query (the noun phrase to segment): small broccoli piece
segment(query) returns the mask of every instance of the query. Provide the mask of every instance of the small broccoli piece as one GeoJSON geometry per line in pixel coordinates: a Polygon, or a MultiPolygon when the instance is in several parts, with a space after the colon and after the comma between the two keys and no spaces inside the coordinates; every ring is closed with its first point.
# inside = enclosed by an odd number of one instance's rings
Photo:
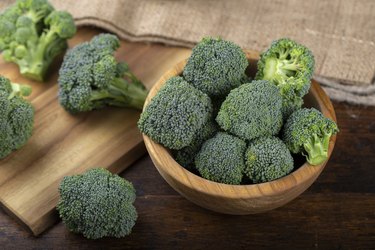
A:
{"type": "Polygon", "coordinates": [[[18,64],[21,74],[31,79],[39,81],[43,81],[47,71],[54,58],[66,50],[67,46],[67,39],[71,38],[76,32],[76,28],[73,18],[68,12],[62,11],[55,11],[53,7],[49,4],[47,0],[20,0],[0,14],[0,48],[3,52],[3,56],[4,60],[18,64]]]}
{"type": "Polygon", "coordinates": [[[192,143],[197,134],[209,120],[212,114],[212,106],[210,98],[207,95],[195,88],[181,77],[171,77],[153,98],[142,114],[138,122],[138,126],[141,132],[145,134],[155,141],[162,144],[170,149],[178,150],[188,146],[192,143]]]}
{"type": "Polygon", "coordinates": [[[281,128],[282,124],[282,115],[281,111],[282,105],[282,98],[276,86],[263,79],[244,84],[237,88],[232,90],[223,103],[216,118],[217,122],[221,128],[245,140],[251,140],[258,137],[265,136],[269,136],[277,134],[281,128]]]}
{"type": "Polygon", "coordinates": [[[70,176],[64,177],[59,187],[60,198],[57,209],[62,220],[69,230],[75,233],[81,233],[87,238],[92,239],[96,239],[104,237],[115,237],[119,238],[130,234],[133,227],[137,219],[137,212],[133,204],[136,198],[135,189],[131,183],[117,175],[111,173],[107,170],[102,168],[96,168],[79,175],[70,176]]]}
{"type": "Polygon", "coordinates": [[[0,159],[4,158],[11,153],[11,152],[20,148],[25,144],[31,136],[34,122],[34,109],[32,105],[22,97],[30,95],[31,91],[31,87],[24,85],[13,83],[8,79],[0,75],[0,149],[0,159]]]}
{"type": "Polygon", "coordinates": [[[231,184],[240,184],[242,179],[243,173],[245,167],[244,156],[246,148],[246,143],[240,139],[224,132],[218,132],[214,137],[204,142],[200,150],[195,158],[195,166],[203,178],[220,183],[231,184]]]}
{"type": "Polygon", "coordinates": [[[256,79],[260,80],[262,79],[271,81],[278,87],[283,98],[283,115],[285,119],[294,111],[302,107],[303,102],[302,97],[308,93],[310,86],[315,64],[314,57],[311,51],[303,45],[299,44],[292,40],[287,38],[283,38],[272,42],[271,46],[266,51],[262,53],[258,62],[258,70],[256,75],[256,79]]]}
{"type": "Polygon", "coordinates": [[[203,143],[210,138],[218,131],[218,127],[215,121],[210,119],[195,136],[191,144],[181,149],[174,152],[175,160],[181,165],[185,168],[191,171],[194,170],[194,158],[197,153],[200,149],[203,143]]]}
{"type": "Polygon", "coordinates": [[[220,97],[225,96],[229,93],[231,89],[238,87],[246,76],[245,71],[248,65],[248,61],[244,53],[239,46],[231,42],[223,40],[219,38],[214,38],[206,37],[194,47],[191,55],[183,71],[183,77],[190,83],[200,90],[212,97],[220,97]]]}
{"type": "Polygon", "coordinates": [[[333,121],[327,118],[320,112],[314,108],[307,109],[306,107],[293,113],[288,119],[283,129],[283,140],[292,153],[301,153],[306,156],[308,162],[312,165],[318,165],[324,162],[328,157],[328,152],[330,137],[339,131],[336,123],[333,121]]]}
{"type": "Polygon", "coordinates": [[[287,147],[279,138],[275,137],[269,137],[263,138],[264,137],[251,141],[249,146],[245,153],[246,165],[245,170],[245,174],[255,183],[259,183],[271,181],[277,179],[286,175],[290,173],[293,169],[293,159],[287,147]]]}
{"type": "Polygon", "coordinates": [[[60,104],[68,111],[73,114],[101,108],[107,105],[121,107],[131,107],[141,110],[148,92],[142,84],[130,71],[127,64],[123,62],[118,63],[113,54],[120,46],[120,42],[117,36],[109,34],[101,34],[96,36],[89,42],[85,42],[68,51],[64,58],[62,66],[60,69],[58,81],[59,85],[59,96],[60,104]]]}

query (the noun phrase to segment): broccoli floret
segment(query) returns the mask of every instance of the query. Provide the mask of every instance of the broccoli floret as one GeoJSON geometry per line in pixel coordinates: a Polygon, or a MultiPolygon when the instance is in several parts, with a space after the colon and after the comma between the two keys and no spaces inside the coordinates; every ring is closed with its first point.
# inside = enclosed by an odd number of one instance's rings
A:
{"type": "Polygon", "coordinates": [[[292,40],[287,38],[283,38],[272,42],[271,46],[266,51],[262,53],[258,62],[258,70],[256,75],[256,79],[262,79],[271,81],[278,87],[283,98],[283,115],[285,119],[294,111],[302,107],[303,102],[302,97],[308,93],[310,86],[315,64],[314,57],[311,51],[303,45],[299,44],[292,40]]]}
{"type": "Polygon", "coordinates": [[[133,203],[136,197],[135,190],[132,184],[128,181],[102,168],[96,168],[79,175],[70,176],[64,177],[59,187],[60,198],[57,209],[62,220],[69,230],[75,233],[81,233],[87,238],[92,239],[96,239],[104,237],[123,237],[131,233],[131,231],[137,219],[137,213],[133,203]]]}
{"type": "Polygon", "coordinates": [[[246,161],[245,174],[255,183],[259,183],[271,181],[277,179],[286,175],[290,173],[293,169],[293,159],[290,152],[286,146],[279,138],[275,137],[269,137],[263,138],[264,137],[251,141],[249,146],[245,154],[246,161]]]}
{"type": "Polygon", "coordinates": [[[318,165],[322,163],[327,159],[328,155],[329,141],[331,136],[335,134],[339,131],[336,123],[328,118],[324,117],[322,113],[314,108],[303,108],[293,113],[288,119],[283,129],[283,140],[292,153],[301,153],[306,156],[308,162],[312,165],[318,165]]]}
{"type": "Polygon", "coordinates": [[[47,71],[54,58],[67,49],[67,39],[71,38],[76,32],[76,28],[73,18],[68,12],[62,11],[55,11],[53,7],[49,4],[47,0],[19,0],[14,4],[0,14],[0,48],[3,52],[3,56],[4,60],[18,64],[21,74],[31,79],[39,81],[43,81],[47,71]]]}
{"type": "Polygon", "coordinates": [[[200,149],[202,144],[207,140],[213,136],[218,130],[218,127],[215,121],[210,119],[203,127],[200,131],[198,131],[195,137],[190,145],[174,152],[175,160],[181,165],[185,168],[191,171],[194,170],[194,158],[196,154],[200,149]]]}
{"type": "Polygon", "coordinates": [[[113,54],[120,46],[120,42],[117,36],[109,34],[101,34],[96,36],[89,42],[85,42],[68,51],[64,58],[62,66],[60,69],[58,81],[59,85],[59,96],[60,104],[68,111],[73,114],[81,112],[89,111],[107,106],[107,105],[121,107],[132,107],[141,110],[148,92],[142,84],[130,71],[126,63],[122,62],[118,63],[113,54]]]}
{"type": "Polygon", "coordinates": [[[282,106],[282,98],[277,87],[265,80],[258,80],[244,84],[237,88],[232,90],[223,103],[216,118],[217,122],[221,128],[245,140],[251,140],[258,137],[265,136],[269,136],[277,134],[281,128],[282,124],[282,114],[281,110],[282,106]]]}
{"type": "Polygon", "coordinates": [[[207,95],[195,88],[181,77],[171,77],[152,99],[150,103],[143,112],[138,122],[138,126],[141,132],[145,134],[155,141],[162,144],[170,149],[178,150],[190,145],[197,134],[209,120],[212,114],[212,106],[210,98],[207,95]]]}
{"type": "Polygon", "coordinates": [[[238,87],[246,76],[245,71],[248,65],[248,61],[244,53],[239,46],[231,42],[223,40],[219,38],[214,38],[206,37],[192,49],[192,53],[183,71],[183,77],[190,83],[200,90],[212,97],[221,97],[227,95],[231,89],[238,87]]]}
{"type": "Polygon", "coordinates": [[[218,132],[214,137],[204,142],[200,150],[195,158],[195,166],[203,178],[220,183],[231,184],[240,184],[242,179],[243,173],[245,166],[244,156],[246,148],[246,143],[240,139],[224,132],[218,132]]]}
{"type": "Polygon", "coordinates": [[[11,152],[20,148],[25,144],[31,136],[34,122],[34,109],[32,105],[22,97],[30,95],[31,91],[31,87],[24,85],[13,83],[8,79],[0,75],[0,159],[5,157],[11,153],[11,152]]]}

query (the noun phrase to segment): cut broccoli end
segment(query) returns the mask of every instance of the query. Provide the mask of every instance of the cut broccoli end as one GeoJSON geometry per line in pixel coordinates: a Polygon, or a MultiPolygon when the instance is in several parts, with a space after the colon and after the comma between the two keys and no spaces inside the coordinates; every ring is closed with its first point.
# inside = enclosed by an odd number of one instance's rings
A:
{"type": "Polygon", "coordinates": [[[12,88],[12,92],[9,97],[8,99],[10,99],[17,95],[20,96],[29,96],[31,94],[32,90],[32,88],[31,87],[27,85],[23,85],[16,83],[11,83],[12,88]]]}
{"type": "Polygon", "coordinates": [[[309,164],[314,165],[318,165],[322,163],[328,158],[328,154],[329,142],[331,135],[331,133],[327,133],[329,134],[324,134],[324,138],[319,138],[315,133],[313,137],[312,137],[305,143],[303,145],[305,150],[307,154],[306,157],[309,164]]]}
{"type": "Polygon", "coordinates": [[[265,66],[263,70],[264,75],[263,79],[272,81],[277,85],[283,84],[290,77],[291,77],[295,76],[296,72],[298,69],[298,65],[295,64],[295,62],[286,59],[282,60],[276,58],[270,57],[265,60],[265,66]]]}

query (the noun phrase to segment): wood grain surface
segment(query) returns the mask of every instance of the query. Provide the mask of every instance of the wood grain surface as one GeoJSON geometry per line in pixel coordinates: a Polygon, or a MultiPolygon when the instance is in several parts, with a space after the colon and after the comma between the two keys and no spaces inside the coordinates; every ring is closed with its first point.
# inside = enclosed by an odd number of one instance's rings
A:
{"type": "MultiPolygon", "coordinates": [[[[120,175],[133,182],[137,192],[136,206],[139,217],[131,235],[121,239],[108,238],[99,240],[88,240],[79,235],[68,232],[61,221],[38,237],[33,236],[27,232],[13,219],[0,209],[0,249],[158,249],[242,249],[246,248],[257,249],[374,249],[375,241],[375,172],[373,168],[375,164],[375,109],[371,107],[357,106],[334,102],[335,109],[340,131],[332,157],[317,181],[304,193],[283,207],[265,213],[245,216],[236,216],[219,214],[202,208],[185,199],[170,187],[158,173],[149,156],[144,156],[120,175]]],[[[121,50],[134,72],[149,86],[166,70],[189,54],[188,50],[166,46],[123,42],[121,50]]],[[[79,32],[90,36],[97,32],[85,29],[79,32]]],[[[119,167],[127,161],[120,160],[110,168],[119,167]]]]}
{"type": "MultiPolygon", "coordinates": [[[[65,176],[83,172],[90,168],[101,166],[108,168],[114,172],[120,172],[145,153],[141,137],[136,125],[140,112],[134,109],[108,108],[73,116],[68,113],[59,105],[57,97],[58,90],[57,81],[58,68],[61,62],[61,58],[54,66],[49,75],[47,82],[43,83],[29,81],[20,76],[16,65],[0,61],[0,73],[15,82],[28,83],[33,87],[33,92],[29,99],[35,108],[35,123],[32,137],[24,147],[0,161],[0,202],[8,212],[36,235],[42,232],[57,220],[55,209],[58,199],[58,186],[61,180],[65,176]],[[114,163],[118,167],[111,167],[114,163]]],[[[152,76],[161,71],[171,62],[157,57],[157,50],[153,55],[157,61],[139,62],[133,63],[139,56],[149,53],[147,46],[140,49],[123,44],[116,55],[117,59],[128,61],[131,68],[149,86],[156,80],[152,76]]],[[[90,40],[97,32],[85,29],[79,32],[70,43],[70,47],[84,41],[90,40]]],[[[181,51],[176,54],[186,57],[186,51],[181,51]]]]}

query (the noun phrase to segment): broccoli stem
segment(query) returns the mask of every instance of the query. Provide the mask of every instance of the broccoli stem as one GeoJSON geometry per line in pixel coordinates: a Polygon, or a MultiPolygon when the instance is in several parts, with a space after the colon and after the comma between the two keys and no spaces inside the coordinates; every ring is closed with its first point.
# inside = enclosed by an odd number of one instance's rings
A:
{"type": "Polygon", "coordinates": [[[324,134],[323,138],[319,138],[315,133],[313,137],[312,137],[303,145],[305,150],[308,155],[307,156],[307,161],[312,165],[318,165],[324,162],[328,157],[328,153],[329,141],[332,133],[328,133],[324,134]]]}
{"type": "Polygon", "coordinates": [[[31,94],[32,88],[30,86],[18,84],[19,83],[11,83],[12,88],[12,92],[9,96],[8,98],[9,100],[13,98],[13,97],[18,95],[19,96],[29,96],[31,94]]]}
{"type": "Polygon", "coordinates": [[[138,79],[133,75],[131,73],[126,74],[131,80],[130,82],[122,78],[115,78],[111,84],[108,90],[100,91],[93,91],[92,95],[91,100],[104,100],[107,104],[119,107],[131,107],[142,111],[144,102],[148,94],[148,92],[138,79]],[[127,75],[131,74],[131,77],[127,75]]]}
{"type": "Polygon", "coordinates": [[[263,71],[265,80],[271,80],[277,84],[282,84],[283,80],[295,75],[297,70],[298,70],[298,64],[294,64],[296,63],[289,60],[285,60],[287,59],[282,60],[275,58],[270,58],[266,60],[264,69],[263,71]]]}
{"type": "Polygon", "coordinates": [[[30,51],[31,55],[28,59],[28,63],[25,65],[20,67],[21,74],[28,78],[38,81],[43,81],[48,68],[51,63],[55,55],[46,55],[46,51],[48,46],[56,39],[54,30],[50,30],[46,35],[45,33],[41,35],[40,40],[36,47],[34,52],[30,51]]]}

